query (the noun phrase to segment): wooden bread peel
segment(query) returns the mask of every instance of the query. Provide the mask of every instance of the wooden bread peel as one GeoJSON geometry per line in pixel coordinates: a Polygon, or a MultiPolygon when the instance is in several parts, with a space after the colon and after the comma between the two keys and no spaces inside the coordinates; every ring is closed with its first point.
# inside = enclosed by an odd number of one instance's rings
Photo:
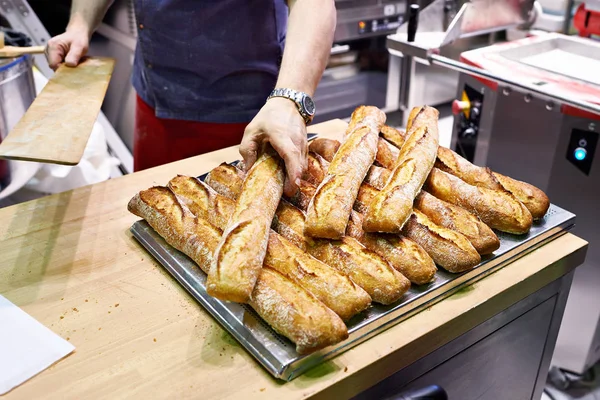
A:
{"type": "Polygon", "coordinates": [[[102,104],[114,66],[114,59],[106,58],[88,58],[74,68],[61,65],[21,119],[0,145],[0,157],[10,159],[70,165],[77,165],[81,158],[102,104]]]}

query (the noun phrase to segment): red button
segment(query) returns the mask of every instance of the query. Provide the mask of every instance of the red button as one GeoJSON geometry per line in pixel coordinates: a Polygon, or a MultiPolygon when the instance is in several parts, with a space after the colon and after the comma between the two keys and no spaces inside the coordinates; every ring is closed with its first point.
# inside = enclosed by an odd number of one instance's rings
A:
{"type": "Polygon", "coordinates": [[[458,115],[459,113],[464,111],[470,109],[470,103],[471,102],[465,101],[454,100],[452,104],[452,111],[454,115],[458,115]]]}

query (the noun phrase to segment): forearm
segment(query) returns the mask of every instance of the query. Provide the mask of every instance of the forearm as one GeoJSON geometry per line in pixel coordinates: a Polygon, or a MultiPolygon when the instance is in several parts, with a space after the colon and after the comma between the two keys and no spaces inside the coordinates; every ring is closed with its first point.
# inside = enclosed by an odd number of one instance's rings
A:
{"type": "Polygon", "coordinates": [[[95,31],[100,24],[110,6],[114,0],[73,0],[71,10],[70,20],[67,29],[71,28],[82,29],[86,30],[89,37],[95,31]]]}
{"type": "Polygon", "coordinates": [[[288,0],[290,10],[286,42],[282,63],[277,83],[277,87],[289,88],[305,92],[313,96],[328,60],[331,48],[336,22],[336,12],[333,0],[288,0]]]}

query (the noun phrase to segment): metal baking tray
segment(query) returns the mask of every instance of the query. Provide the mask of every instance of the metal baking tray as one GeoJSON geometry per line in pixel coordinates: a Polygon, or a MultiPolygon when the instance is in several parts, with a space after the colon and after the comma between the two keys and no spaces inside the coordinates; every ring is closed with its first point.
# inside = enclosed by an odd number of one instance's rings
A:
{"type": "Polygon", "coordinates": [[[447,297],[461,288],[478,280],[561,235],[575,224],[575,215],[552,204],[543,220],[535,222],[530,232],[526,235],[518,236],[499,233],[501,247],[492,255],[484,257],[481,263],[474,269],[461,274],[451,274],[440,269],[433,283],[421,286],[413,286],[403,298],[394,304],[386,306],[375,304],[348,322],[349,338],[343,342],[309,355],[301,356],[296,353],[295,347],[290,341],[274,332],[250,307],[240,304],[221,301],[208,295],[205,289],[206,276],[192,260],[167,244],[145,221],[139,221],[133,224],[131,228],[133,235],[226,330],[275,377],[284,380],[291,380],[310,368],[343,352],[439,301],[447,297]]]}

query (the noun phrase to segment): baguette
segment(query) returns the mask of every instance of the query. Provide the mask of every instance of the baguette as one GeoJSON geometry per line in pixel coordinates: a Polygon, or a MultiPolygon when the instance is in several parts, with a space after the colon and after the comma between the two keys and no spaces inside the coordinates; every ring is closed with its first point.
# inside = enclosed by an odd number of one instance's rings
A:
{"type": "MultiPolygon", "coordinates": [[[[362,214],[352,211],[345,235],[352,237],[357,240],[368,249],[376,253],[388,261],[390,265],[406,277],[411,282],[418,285],[429,283],[435,278],[436,267],[433,261],[421,247],[412,241],[400,236],[383,234],[365,233],[362,228],[362,214]]],[[[362,183],[353,209],[365,212],[372,198],[376,195],[377,191],[367,183],[362,183]]],[[[365,180],[383,187],[390,174],[390,170],[372,166],[365,180]]]]}
{"type": "Polygon", "coordinates": [[[269,237],[268,250],[265,259],[265,263],[283,274],[290,279],[309,291],[330,308],[345,321],[364,310],[371,304],[371,298],[363,289],[358,286],[347,276],[311,256],[280,235],[272,233],[269,237]]]}
{"type": "Polygon", "coordinates": [[[377,254],[370,251],[354,239],[350,237],[344,237],[339,240],[329,240],[305,238],[303,234],[304,228],[304,214],[289,203],[282,201],[276,214],[276,221],[277,231],[293,243],[297,243],[304,248],[314,257],[328,265],[349,276],[351,280],[366,291],[375,303],[390,304],[398,300],[410,288],[410,281],[389,265],[387,261],[377,254]]]}
{"type": "Polygon", "coordinates": [[[204,180],[205,183],[216,190],[219,194],[232,199],[237,200],[237,195],[233,196],[229,188],[224,186],[220,187],[220,182],[229,182],[230,180],[234,180],[238,186],[234,186],[235,192],[239,195],[241,192],[245,173],[243,171],[236,167],[226,163],[222,163],[216,168],[209,172],[204,180]]]}
{"type": "Polygon", "coordinates": [[[385,188],[381,190],[369,205],[363,223],[364,230],[368,232],[378,232],[399,233],[410,215],[414,199],[420,190],[434,164],[438,148],[438,140],[437,121],[439,113],[436,109],[429,107],[423,107],[419,113],[413,125],[419,120],[420,125],[417,129],[410,131],[407,139],[400,152],[395,169],[385,188]]]}
{"type": "Polygon", "coordinates": [[[358,127],[350,133],[335,155],[329,166],[326,178],[322,181],[308,207],[305,231],[306,236],[322,238],[339,239],[344,235],[352,207],[360,186],[375,158],[379,131],[385,120],[385,114],[380,110],[374,107],[359,107],[353,114],[351,122],[358,127]],[[357,120],[362,118],[362,122],[357,120]]]}
{"type": "Polygon", "coordinates": [[[530,212],[533,219],[540,219],[544,217],[550,206],[550,202],[548,196],[540,189],[532,185],[494,172],[493,174],[500,183],[504,189],[513,194],[530,212]]]}
{"type": "Polygon", "coordinates": [[[430,255],[434,262],[449,272],[458,273],[469,270],[476,266],[481,260],[480,255],[468,240],[461,234],[451,230],[436,225],[418,210],[414,210],[403,230],[404,235],[418,244],[430,255]]]}
{"type": "Polygon", "coordinates": [[[362,215],[353,210],[346,232],[347,236],[352,237],[357,240],[368,249],[378,254],[387,260],[391,265],[411,282],[416,285],[421,285],[426,284],[434,280],[437,269],[434,262],[421,246],[410,240],[398,235],[365,233],[362,228],[362,215]]]}
{"type": "MultiPolygon", "coordinates": [[[[235,210],[235,202],[223,196],[219,196],[212,190],[196,178],[179,175],[169,181],[168,188],[179,197],[179,200],[196,216],[205,220],[222,231],[226,228],[229,219],[235,210]],[[208,212],[211,210],[217,210],[214,212],[208,212]]],[[[238,184],[237,180],[232,180],[232,187],[231,194],[237,190],[238,184]]],[[[221,188],[226,188],[229,193],[228,185],[215,185],[221,188]]],[[[243,179],[240,179],[239,191],[240,190],[243,179]]],[[[220,179],[225,175],[220,175],[220,179]]]]}
{"type": "Polygon", "coordinates": [[[325,159],[316,153],[309,152],[307,159],[307,168],[303,174],[302,179],[316,186],[323,181],[326,175],[329,164],[325,159]]]}
{"type": "Polygon", "coordinates": [[[379,137],[375,165],[385,168],[391,171],[393,171],[400,153],[399,149],[384,139],[379,137]]]}
{"type": "Polygon", "coordinates": [[[247,302],[251,294],[265,257],[269,235],[269,228],[283,191],[284,173],[282,160],[271,151],[265,151],[258,159],[247,174],[237,201],[235,210],[230,219],[215,253],[215,258],[207,279],[206,285],[208,294],[219,299],[238,302],[247,302]]]}
{"type": "Polygon", "coordinates": [[[500,245],[500,241],[493,231],[478,218],[462,208],[438,199],[425,191],[421,191],[415,200],[414,208],[426,215],[431,221],[438,225],[462,234],[469,240],[478,253],[482,255],[489,254],[498,249],[500,245]]]}
{"type": "Polygon", "coordinates": [[[339,141],[331,139],[323,138],[317,138],[310,142],[309,147],[309,151],[317,154],[323,157],[326,161],[331,162],[333,159],[341,144],[339,141]]]}
{"type": "MultiPolygon", "coordinates": [[[[413,211],[408,219],[414,222],[410,224],[406,224],[402,231],[402,235],[419,245],[433,260],[437,264],[441,267],[451,272],[456,272],[458,267],[467,269],[473,267],[480,262],[480,256],[467,239],[459,233],[439,226],[434,223],[421,213],[422,218],[417,221],[413,211]],[[443,252],[447,252],[458,258],[454,260],[450,257],[445,257],[443,252]],[[462,238],[468,242],[468,246],[460,239],[462,238]]],[[[377,194],[377,190],[369,185],[363,184],[353,208],[358,212],[368,208],[368,205],[377,194]]],[[[421,263],[420,267],[425,275],[432,273],[430,268],[428,268],[426,263],[421,263]]],[[[400,270],[410,279],[409,271],[400,270]]]]}
{"type": "Polygon", "coordinates": [[[428,178],[426,185],[426,190],[433,195],[440,199],[463,208],[475,215],[491,228],[501,231],[514,234],[526,234],[532,226],[532,216],[526,207],[507,191],[501,190],[493,190],[468,184],[459,178],[438,169],[434,168],[428,178]]]}
{"type": "Polygon", "coordinates": [[[345,340],[348,336],[347,328],[341,319],[332,311],[325,306],[314,296],[281,274],[267,266],[263,268],[250,299],[249,304],[274,330],[286,337],[296,344],[296,351],[300,354],[307,354],[345,340]]]}
{"type": "MultiPolygon", "coordinates": [[[[296,351],[300,354],[306,354],[342,341],[348,337],[347,328],[338,316],[312,295],[277,272],[265,267],[261,271],[250,299],[249,304],[273,329],[286,337],[296,344],[296,351]]],[[[209,271],[213,255],[222,233],[202,218],[197,218],[180,202],[180,198],[166,188],[157,187],[140,192],[128,204],[129,211],[145,220],[172,246],[192,258],[205,273],[209,271]]]]}
{"type": "Polygon", "coordinates": [[[304,235],[305,217],[303,212],[283,199],[278,207],[271,227],[293,244],[328,265],[349,276],[352,281],[366,291],[376,303],[389,304],[398,300],[410,288],[410,281],[389,265],[387,261],[379,255],[370,251],[352,238],[344,238],[332,241],[319,239],[313,239],[304,235]]]}
{"type": "Polygon", "coordinates": [[[304,211],[308,209],[310,202],[314,196],[316,191],[316,186],[307,182],[308,181],[300,180],[299,188],[295,195],[287,199],[294,205],[304,211]]]}
{"type": "Polygon", "coordinates": [[[546,213],[550,204],[548,197],[545,193],[533,185],[513,179],[492,171],[488,168],[481,167],[474,165],[450,149],[440,148],[438,152],[436,163],[436,167],[443,171],[458,177],[467,183],[474,186],[495,190],[507,191],[511,193],[516,199],[524,204],[531,214],[533,219],[541,219],[546,213]]]}
{"type": "MultiPolygon", "coordinates": [[[[371,299],[363,289],[357,286],[343,274],[314,258],[290,241],[271,229],[264,263],[287,277],[314,295],[328,307],[345,320],[360,312],[369,306],[371,299]]],[[[218,208],[206,211],[210,213],[221,213],[233,208],[233,200],[225,198],[208,188],[219,202],[232,204],[218,208]]],[[[182,195],[194,198],[198,195],[190,190],[182,195]]],[[[217,220],[221,221],[229,217],[222,214],[217,220]]],[[[208,203],[200,202],[200,206],[208,203]]]]}
{"type": "Polygon", "coordinates": [[[392,144],[398,149],[402,147],[405,141],[405,133],[398,130],[392,127],[386,125],[381,129],[380,136],[392,144]]]}
{"type": "Polygon", "coordinates": [[[365,178],[364,182],[370,185],[379,190],[383,189],[389,180],[391,176],[391,171],[385,168],[378,167],[373,164],[369,170],[365,178]]]}

